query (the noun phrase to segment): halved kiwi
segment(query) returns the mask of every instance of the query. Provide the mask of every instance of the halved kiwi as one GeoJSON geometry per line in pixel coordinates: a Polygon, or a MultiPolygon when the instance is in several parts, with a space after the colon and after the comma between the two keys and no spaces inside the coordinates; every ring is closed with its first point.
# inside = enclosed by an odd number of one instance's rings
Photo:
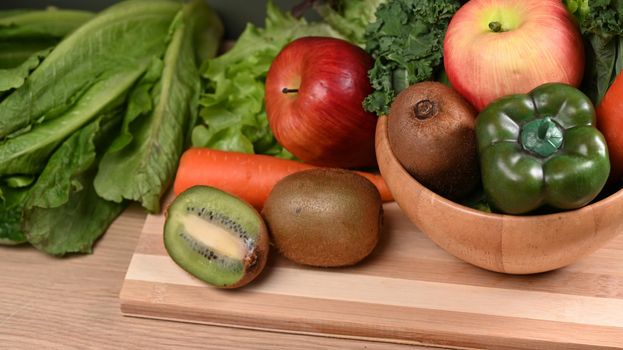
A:
{"type": "Polygon", "coordinates": [[[260,214],[251,206],[239,198],[215,188],[207,186],[195,186],[181,193],[172,203],[168,209],[164,230],[164,245],[171,258],[181,267],[196,277],[212,285],[223,288],[235,288],[245,285],[255,278],[264,268],[269,250],[269,239],[266,227],[260,214]]]}

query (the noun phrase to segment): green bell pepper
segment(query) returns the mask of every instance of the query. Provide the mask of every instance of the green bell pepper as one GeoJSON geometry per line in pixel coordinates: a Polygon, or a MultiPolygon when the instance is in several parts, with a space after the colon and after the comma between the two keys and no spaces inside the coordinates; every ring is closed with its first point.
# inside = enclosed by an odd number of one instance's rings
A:
{"type": "Polygon", "coordinates": [[[595,112],[591,101],[580,91],[568,85],[560,83],[548,83],[538,87],[527,94],[510,95],[496,100],[478,115],[476,123],[476,134],[478,143],[483,186],[487,198],[496,209],[509,214],[527,213],[544,205],[562,209],[574,209],[586,205],[598,195],[608,179],[610,168],[607,146],[604,137],[595,127],[595,112]]]}

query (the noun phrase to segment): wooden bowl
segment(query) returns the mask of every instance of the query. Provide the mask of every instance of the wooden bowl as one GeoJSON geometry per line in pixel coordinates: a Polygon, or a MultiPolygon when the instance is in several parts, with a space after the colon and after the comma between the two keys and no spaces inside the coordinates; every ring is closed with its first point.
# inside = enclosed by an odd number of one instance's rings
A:
{"type": "Polygon", "coordinates": [[[623,228],[623,189],[605,199],[576,210],[547,215],[519,216],[487,213],[466,207],[435,194],[410,176],[395,157],[389,145],[387,133],[387,117],[380,117],[376,128],[376,153],[381,173],[400,208],[415,225],[439,246],[451,254],[467,262],[485,269],[509,274],[527,274],[548,271],[568,265],[593,252],[617,235],[623,228]]]}

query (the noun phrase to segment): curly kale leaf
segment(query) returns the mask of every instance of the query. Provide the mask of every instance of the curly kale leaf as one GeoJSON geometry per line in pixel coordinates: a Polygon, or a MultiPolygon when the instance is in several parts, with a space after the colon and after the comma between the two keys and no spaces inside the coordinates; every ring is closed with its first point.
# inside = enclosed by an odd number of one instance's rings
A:
{"type": "Polygon", "coordinates": [[[568,10],[577,20],[582,33],[591,33],[605,35],[623,35],[623,29],[621,23],[623,12],[623,1],[617,0],[563,0],[568,10]]]}
{"type": "Polygon", "coordinates": [[[621,54],[623,50],[623,1],[619,0],[563,0],[568,10],[576,19],[585,40],[586,50],[586,67],[582,90],[592,99],[595,104],[599,103],[623,66],[623,58],[621,54]]]}
{"type": "Polygon", "coordinates": [[[369,77],[371,84],[375,91],[364,100],[364,107],[369,111],[380,115],[388,113],[389,107],[398,93],[410,85],[422,81],[434,78],[442,62],[443,52],[443,41],[450,19],[460,6],[460,2],[453,0],[436,1],[432,0],[391,0],[379,6],[376,13],[377,20],[368,27],[365,34],[366,44],[366,49],[375,59],[374,67],[369,71],[369,77]]]}

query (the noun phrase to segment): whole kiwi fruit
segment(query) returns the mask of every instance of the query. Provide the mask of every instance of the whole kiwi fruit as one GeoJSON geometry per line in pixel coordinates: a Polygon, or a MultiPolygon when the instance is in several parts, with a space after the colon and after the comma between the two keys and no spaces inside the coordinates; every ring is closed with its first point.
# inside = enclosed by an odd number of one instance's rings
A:
{"type": "Polygon", "coordinates": [[[164,230],[164,245],[171,258],[181,267],[194,276],[214,286],[222,288],[234,288],[243,286],[258,276],[265,266],[269,249],[269,236],[263,218],[253,207],[239,198],[215,188],[207,186],[194,186],[179,194],[167,209],[164,230]]]}
{"type": "Polygon", "coordinates": [[[331,267],[352,265],[362,260],[372,252],[378,241],[381,229],[383,212],[381,198],[377,188],[367,179],[351,171],[339,169],[321,168],[298,172],[285,177],[275,185],[265,203],[262,213],[266,221],[274,245],[288,259],[300,264],[323,267],[331,267]]]}
{"type": "Polygon", "coordinates": [[[479,185],[480,177],[475,130],[476,111],[470,104],[451,88],[439,82],[422,82],[413,85],[401,92],[392,103],[388,120],[388,140],[393,153],[402,165],[415,179],[434,192],[451,199],[459,199],[471,193],[479,185]]]}

